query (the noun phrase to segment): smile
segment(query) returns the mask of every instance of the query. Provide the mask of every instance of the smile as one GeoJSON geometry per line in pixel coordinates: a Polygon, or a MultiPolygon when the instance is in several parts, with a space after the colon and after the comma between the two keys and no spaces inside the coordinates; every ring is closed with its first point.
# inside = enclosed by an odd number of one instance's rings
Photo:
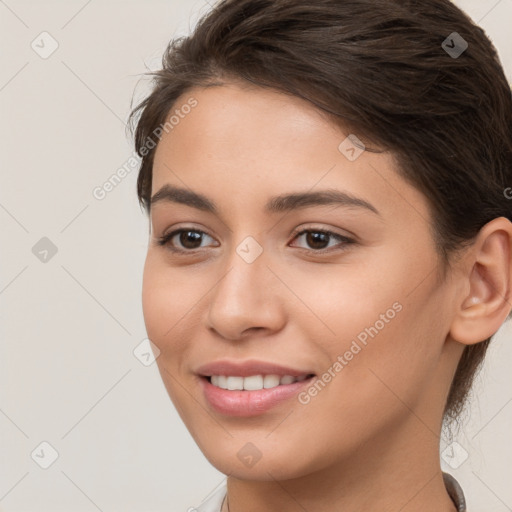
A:
{"type": "Polygon", "coordinates": [[[245,377],[237,376],[213,375],[209,378],[211,384],[222,389],[231,391],[238,390],[252,391],[264,389],[270,389],[279,386],[292,384],[295,382],[300,382],[308,378],[308,375],[304,375],[296,377],[289,375],[280,376],[275,374],[265,375],[260,374],[245,377]]]}
{"type": "Polygon", "coordinates": [[[287,375],[280,377],[276,375],[256,375],[244,377],[238,376],[206,376],[200,377],[199,382],[205,399],[210,408],[215,412],[226,416],[241,417],[248,417],[261,415],[270,410],[291,401],[302,391],[308,387],[316,376],[311,374],[298,377],[287,375]],[[220,386],[227,386],[235,389],[229,389],[220,386]],[[266,381],[268,388],[264,387],[266,381]]]}

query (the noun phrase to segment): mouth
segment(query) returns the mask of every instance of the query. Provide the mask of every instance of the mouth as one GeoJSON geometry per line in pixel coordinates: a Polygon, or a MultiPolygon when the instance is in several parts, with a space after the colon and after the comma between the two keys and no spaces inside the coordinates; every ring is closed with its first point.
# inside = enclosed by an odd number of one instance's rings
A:
{"type": "Polygon", "coordinates": [[[280,386],[284,386],[303,381],[314,377],[314,374],[304,374],[297,376],[289,375],[267,374],[258,374],[249,376],[213,375],[204,377],[212,385],[221,389],[232,391],[256,391],[266,389],[272,389],[280,386]]]}
{"type": "Polygon", "coordinates": [[[271,409],[290,401],[295,396],[305,387],[309,385],[316,376],[312,371],[280,365],[274,362],[250,359],[245,360],[225,359],[211,362],[196,369],[195,373],[199,378],[199,382],[206,402],[213,411],[223,415],[244,417],[260,415],[271,409]]]}
{"type": "Polygon", "coordinates": [[[301,390],[310,385],[317,376],[313,374],[309,374],[297,376],[270,374],[266,375],[261,374],[244,377],[218,375],[200,376],[200,384],[206,401],[212,410],[221,415],[233,417],[244,417],[259,416],[279,406],[284,406],[292,400],[301,390]]]}

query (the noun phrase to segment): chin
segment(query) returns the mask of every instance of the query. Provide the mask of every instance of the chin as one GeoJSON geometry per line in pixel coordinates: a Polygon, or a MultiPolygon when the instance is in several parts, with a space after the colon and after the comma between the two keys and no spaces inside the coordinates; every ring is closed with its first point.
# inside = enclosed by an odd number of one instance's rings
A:
{"type": "Polygon", "coordinates": [[[241,480],[261,481],[288,480],[302,477],[321,467],[323,463],[319,460],[315,461],[298,457],[297,449],[292,446],[287,450],[283,442],[276,447],[261,437],[258,441],[252,442],[230,437],[225,443],[216,442],[214,446],[211,440],[206,443],[197,443],[205,457],[218,471],[241,480]]]}

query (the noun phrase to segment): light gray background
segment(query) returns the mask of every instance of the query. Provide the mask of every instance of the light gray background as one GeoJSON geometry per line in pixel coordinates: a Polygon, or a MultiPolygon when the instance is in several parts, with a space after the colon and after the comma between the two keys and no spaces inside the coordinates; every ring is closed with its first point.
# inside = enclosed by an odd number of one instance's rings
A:
{"type": "MultiPolygon", "coordinates": [[[[209,6],[205,1],[170,0],[162,1],[44,1],[0,0],[0,126],[1,150],[0,223],[1,235],[0,286],[1,335],[0,378],[0,511],[184,511],[200,504],[226,477],[210,466],[187,432],[164,389],[155,364],[145,367],[132,352],[146,336],[141,308],[142,269],[147,245],[148,220],[138,206],[135,190],[136,168],[100,202],[91,193],[127,162],[134,151],[124,132],[133,92],[137,101],[147,93],[147,82],[140,81],[143,71],[158,68],[163,50],[171,37],[187,34],[209,6]],[[43,60],[30,45],[45,30],[60,44],[54,54],[43,60]],[[50,239],[59,251],[44,264],[31,251],[42,236],[50,239]],[[47,470],[37,464],[51,453],[38,445],[46,440],[60,455],[47,470]]],[[[512,423],[511,344],[512,329],[507,323],[499,332],[478,382],[469,419],[457,441],[470,455],[456,470],[443,461],[442,465],[462,483],[472,511],[503,512],[512,510],[510,427],[512,423]]],[[[510,81],[512,74],[512,0],[458,0],[458,4],[486,29],[499,51],[510,81]]]]}

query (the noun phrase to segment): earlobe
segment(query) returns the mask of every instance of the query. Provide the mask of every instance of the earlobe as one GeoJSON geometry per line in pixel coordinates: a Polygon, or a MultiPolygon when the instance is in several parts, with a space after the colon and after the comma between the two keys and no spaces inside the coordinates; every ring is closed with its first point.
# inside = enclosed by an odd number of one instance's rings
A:
{"type": "Polygon", "coordinates": [[[473,245],[464,259],[466,267],[470,270],[460,278],[466,280],[461,289],[465,290],[460,307],[457,311],[452,323],[450,334],[453,339],[463,344],[469,345],[481,342],[495,334],[506,319],[512,308],[511,298],[512,280],[512,223],[503,216],[492,220],[483,227],[477,236],[473,245]]]}

